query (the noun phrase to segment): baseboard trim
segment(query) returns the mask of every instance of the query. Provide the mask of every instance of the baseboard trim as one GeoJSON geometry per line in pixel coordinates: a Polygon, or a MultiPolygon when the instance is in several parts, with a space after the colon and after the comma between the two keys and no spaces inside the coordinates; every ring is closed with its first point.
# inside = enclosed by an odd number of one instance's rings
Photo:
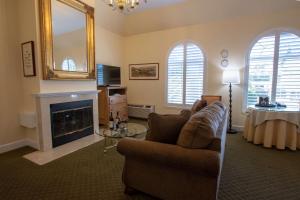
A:
{"type": "Polygon", "coordinates": [[[39,150],[39,147],[38,142],[30,139],[25,139],[26,141],[26,146],[32,147],[33,148],[37,150],[39,150]]]}
{"type": "Polygon", "coordinates": [[[233,125],[233,129],[237,130],[239,132],[243,132],[244,130],[244,126],[233,125]]]}
{"type": "Polygon", "coordinates": [[[28,139],[20,139],[22,140],[17,140],[17,141],[6,144],[0,145],[0,154],[3,153],[11,151],[22,147],[29,146],[35,149],[38,149],[38,143],[36,141],[28,139]]]}

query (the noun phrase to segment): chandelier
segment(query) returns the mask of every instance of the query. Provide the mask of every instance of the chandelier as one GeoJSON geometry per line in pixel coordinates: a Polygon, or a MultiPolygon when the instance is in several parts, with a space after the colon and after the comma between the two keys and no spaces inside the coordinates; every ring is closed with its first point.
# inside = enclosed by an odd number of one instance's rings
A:
{"type": "Polygon", "coordinates": [[[139,7],[140,1],[144,1],[144,3],[147,3],[147,0],[108,0],[108,5],[112,7],[114,9],[112,10],[119,9],[121,11],[129,11],[135,9],[138,5],[139,7]]]}

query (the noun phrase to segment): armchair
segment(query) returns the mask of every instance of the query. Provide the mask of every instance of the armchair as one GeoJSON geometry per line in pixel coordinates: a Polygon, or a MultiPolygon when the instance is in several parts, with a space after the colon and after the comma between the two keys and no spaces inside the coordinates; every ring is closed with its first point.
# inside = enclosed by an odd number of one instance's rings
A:
{"type": "MultiPolygon", "coordinates": [[[[186,124],[190,123],[191,119],[195,124],[195,119],[209,120],[216,119],[206,124],[209,126],[213,123],[214,127],[217,123],[216,133],[210,138],[210,142],[206,148],[189,148],[181,145],[178,138],[176,144],[162,143],[157,136],[155,141],[143,141],[131,139],[122,139],[118,144],[117,149],[121,154],[125,156],[125,162],[123,170],[123,181],[126,187],[125,192],[133,191],[135,190],[144,192],[151,195],[162,199],[179,200],[187,199],[216,200],[217,198],[218,188],[224,153],[227,125],[227,109],[221,113],[215,113],[216,117],[213,116],[210,118],[206,116],[216,111],[208,105],[206,110],[198,112],[197,117],[191,117],[186,124]],[[221,121],[215,120],[222,114],[221,121]]],[[[206,127],[202,123],[198,129],[205,130],[211,130],[210,127],[206,127]]],[[[164,134],[165,129],[161,128],[160,134],[164,134]]],[[[183,134],[182,129],[178,135],[183,134]]],[[[185,143],[188,137],[184,137],[185,143]]],[[[175,118],[173,117],[174,123],[176,124],[175,118]]]]}

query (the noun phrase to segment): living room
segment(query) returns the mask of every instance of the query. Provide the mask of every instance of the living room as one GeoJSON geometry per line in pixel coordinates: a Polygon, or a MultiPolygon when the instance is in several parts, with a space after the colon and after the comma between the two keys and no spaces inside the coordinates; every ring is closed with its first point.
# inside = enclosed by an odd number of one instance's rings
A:
{"type": "MultiPolygon", "coordinates": [[[[58,146],[59,152],[54,152],[51,139],[51,124],[44,125],[46,120],[50,121],[51,104],[92,99],[93,113],[94,135],[102,134],[103,127],[99,128],[100,114],[97,108],[102,106],[103,102],[98,100],[100,82],[96,78],[99,74],[98,65],[114,66],[120,69],[120,86],[126,89],[126,103],[133,105],[152,105],[160,115],[177,115],[184,109],[190,109],[194,101],[208,95],[221,96],[221,101],[226,105],[230,124],[230,130],[236,130],[239,134],[227,134],[224,163],[214,188],[220,192],[206,198],[231,199],[297,199],[299,195],[299,170],[295,169],[300,144],[300,137],[298,132],[300,97],[297,69],[300,65],[299,56],[300,2],[293,0],[210,0],[156,0],[140,1],[133,10],[110,6],[111,1],[95,0],[84,0],[82,9],[86,10],[87,40],[82,40],[86,57],[87,73],[83,73],[74,79],[74,73],[55,68],[58,62],[53,60],[57,54],[53,46],[58,40],[50,40],[48,32],[51,9],[39,0],[0,0],[0,39],[1,70],[0,131],[0,173],[3,178],[0,182],[0,199],[124,199],[128,198],[149,199],[157,197],[163,199],[175,199],[157,190],[131,196],[123,194],[124,186],[121,176],[125,158],[118,152],[124,143],[116,149],[116,144],[104,154],[106,138],[100,137],[92,141],[87,141],[89,136],[70,143],[75,143],[74,148],[69,146],[65,149],[58,146]],[[194,64],[202,66],[200,71],[184,72],[183,79],[172,78],[170,67],[179,59],[183,68],[187,68],[189,61],[195,54],[199,55],[194,64]],[[251,111],[247,109],[257,103],[263,104],[265,99],[268,105],[276,102],[276,107],[285,106],[287,110],[274,117],[266,114],[256,115],[260,110],[251,111]],[[133,78],[134,74],[132,68],[142,66],[150,67],[154,67],[154,77],[133,78]],[[230,80],[232,90],[229,95],[229,85],[224,83],[224,72],[234,70],[230,75],[237,75],[235,84],[230,80]],[[192,92],[198,93],[189,95],[187,76],[191,77],[191,88],[195,87],[192,83],[202,82],[192,92]],[[32,154],[30,158],[45,162],[42,166],[22,156],[32,154]],[[290,90],[291,100],[282,92],[282,88],[290,90]],[[24,64],[32,64],[32,70],[25,71],[24,64]],[[26,62],[25,52],[29,53],[32,59],[26,62]],[[179,83],[175,90],[170,82],[174,81],[179,83]],[[255,85],[255,98],[249,95],[255,85]],[[280,48],[288,48],[287,55],[283,54],[280,48]],[[258,103],[257,96],[268,96],[258,103]],[[295,162],[295,166],[284,167],[284,163],[291,164],[295,162]],[[279,141],[284,134],[288,141],[279,141]],[[279,79],[279,73],[289,74],[279,79]],[[263,69],[258,68],[265,65],[272,67],[263,69]],[[262,80],[254,81],[260,74],[262,80]],[[275,132],[279,136],[273,137],[269,136],[275,132]],[[30,176],[34,177],[34,184],[30,180],[30,176]],[[48,70],[48,66],[53,67],[53,71],[48,70]],[[65,173],[67,177],[57,177],[65,173]],[[88,168],[91,174],[83,171],[88,168]],[[282,114],[292,112],[291,116],[282,114]],[[277,131],[286,131],[280,135],[277,131]],[[266,79],[268,73],[272,75],[266,79]],[[253,123],[257,128],[257,135],[253,123]],[[295,70],[289,71],[288,67],[295,70]]],[[[140,120],[130,119],[129,123],[142,125],[148,129],[147,119],[140,120]]],[[[45,0],[44,2],[61,3],[66,1],[45,0]]],[[[53,108],[53,113],[59,112],[58,108],[53,108]]],[[[188,199],[198,199],[194,195],[188,199]]]]}

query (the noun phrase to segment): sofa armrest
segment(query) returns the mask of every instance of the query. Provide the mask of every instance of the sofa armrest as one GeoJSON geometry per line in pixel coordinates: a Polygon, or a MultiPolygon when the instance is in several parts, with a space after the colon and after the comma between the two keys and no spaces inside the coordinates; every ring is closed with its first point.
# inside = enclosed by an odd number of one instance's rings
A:
{"type": "Polygon", "coordinates": [[[197,173],[202,173],[207,174],[214,177],[217,177],[219,173],[220,163],[219,153],[215,151],[203,149],[189,149],[181,147],[177,145],[159,143],[157,142],[136,140],[127,138],[121,140],[118,144],[117,148],[118,152],[127,157],[133,157],[137,159],[149,161],[162,165],[176,167],[182,169],[191,170],[197,173]]]}
{"type": "Polygon", "coordinates": [[[220,154],[221,150],[222,140],[219,138],[213,138],[211,143],[208,147],[207,149],[219,152],[220,154]]]}

